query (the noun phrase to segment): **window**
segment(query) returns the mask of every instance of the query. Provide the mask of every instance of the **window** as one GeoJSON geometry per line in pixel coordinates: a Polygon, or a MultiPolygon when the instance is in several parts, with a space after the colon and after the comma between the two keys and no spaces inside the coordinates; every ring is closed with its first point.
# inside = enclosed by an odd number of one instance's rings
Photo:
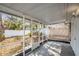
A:
{"type": "Polygon", "coordinates": [[[42,38],[44,42],[46,39],[46,32],[47,30],[46,25],[42,24],[42,38]]]}
{"type": "Polygon", "coordinates": [[[42,39],[46,39],[44,38],[45,34],[45,31],[44,33],[45,26],[44,25],[37,22],[32,21],[30,20],[24,19],[24,21],[23,23],[23,18],[22,18],[15,16],[4,13],[0,13],[0,56],[1,56],[16,55],[23,52],[24,51],[23,48],[23,46],[25,50],[30,49],[28,48],[32,48],[35,47],[33,46],[38,47],[34,45],[36,45],[40,43],[41,41],[42,43],[42,39]],[[24,41],[23,39],[24,37],[24,41]],[[24,42],[24,46],[23,44],[24,42]]]}
{"type": "Polygon", "coordinates": [[[31,21],[30,20],[26,20],[25,18],[24,22],[25,20],[24,24],[25,30],[24,28],[25,34],[25,48],[29,47],[30,45],[31,47],[31,40],[32,42],[31,36],[32,32],[31,34],[31,21]]]}
{"type": "Polygon", "coordinates": [[[32,35],[32,39],[33,43],[35,43],[39,41],[39,34],[38,27],[38,23],[34,22],[33,21],[31,25],[32,35]]]}
{"type": "Polygon", "coordinates": [[[39,28],[40,26],[39,31],[40,39],[40,43],[41,43],[43,38],[42,37],[43,33],[42,32],[42,24],[39,24],[39,28]]]}
{"type": "Polygon", "coordinates": [[[1,25],[0,26],[3,26],[1,30],[3,34],[1,35],[0,36],[3,37],[4,37],[3,40],[0,38],[1,42],[0,40],[0,55],[12,55],[22,52],[23,48],[22,50],[23,44],[22,46],[23,41],[22,36],[23,38],[23,29],[22,31],[23,25],[22,26],[23,22],[22,24],[22,18],[17,17],[12,15],[4,14],[6,13],[1,13],[2,17],[1,22],[0,20],[1,25]],[[19,33],[19,34],[18,35],[18,33],[19,33]]]}

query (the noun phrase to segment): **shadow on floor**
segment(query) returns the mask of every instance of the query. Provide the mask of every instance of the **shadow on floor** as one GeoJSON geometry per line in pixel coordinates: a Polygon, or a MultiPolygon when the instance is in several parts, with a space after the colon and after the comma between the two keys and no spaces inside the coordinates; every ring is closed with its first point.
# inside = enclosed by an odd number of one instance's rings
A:
{"type": "Polygon", "coordinates": [[[54,41],[49,41],[45,43],[38,48],[33,51],[28,55],[26,56],[75,56],[75,55],[69,43],[58,42],[54,41]]]}
{"type": "Polygon", "coordinates": [[[63,56],[75,56],[75,55],[71,47],[72,46],[62,46],[61,53],[60,55],[63,56]]]}

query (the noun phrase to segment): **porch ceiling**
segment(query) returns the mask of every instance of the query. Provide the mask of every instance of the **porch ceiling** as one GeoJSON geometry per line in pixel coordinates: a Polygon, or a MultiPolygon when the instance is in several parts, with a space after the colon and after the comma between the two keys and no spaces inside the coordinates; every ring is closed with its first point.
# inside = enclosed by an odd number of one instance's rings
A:
{"type": "MultiPolygon", "coordinates": [[[[64,21],[66,19],[65,15],[66,17],[66,8],[64,3],[59,3],[61,4],[57,3],[58,4],[54,3],[4,3],[6,4],[1,4],[15,10],[23,13],[26,15],[28,15],[37,19],[43,23],[48,24],[50,24],[64,21]]],[[[69,9],[68,12],[69,12],[73,9],[69,9]]],[[[70,7],[69,6],[69,8],[70,8],[70,7]]]]}

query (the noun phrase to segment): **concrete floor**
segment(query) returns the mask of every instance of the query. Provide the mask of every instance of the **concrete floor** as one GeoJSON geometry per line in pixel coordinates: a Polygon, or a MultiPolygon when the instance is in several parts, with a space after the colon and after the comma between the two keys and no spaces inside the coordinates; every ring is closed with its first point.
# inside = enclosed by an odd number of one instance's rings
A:
{"type": "Polygon", "coordinates": [[[38,48],[31,52],[28,56],[74,56],[74,53],[69,43],[58,42],[52,41],[47,41],[49,42],[44,42],[46,43],[42,45],[38,48]]]}

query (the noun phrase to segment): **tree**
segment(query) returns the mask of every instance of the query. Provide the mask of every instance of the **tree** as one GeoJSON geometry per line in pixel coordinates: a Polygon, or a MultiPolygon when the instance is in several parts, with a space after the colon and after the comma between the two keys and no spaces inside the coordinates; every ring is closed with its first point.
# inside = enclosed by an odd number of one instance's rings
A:
{"type": "Polygon", "coordinates": [[[23,26],[22,23],[22,21],[17,21],[18,19],[13,20],[15,19],[9,17],[8,20],[4,20],[4,25],[5,25],[7,29],[14,30],[21,30],[23,26]],[[16,21],[15,21],[15,20],[16,20],[16,21]]]}
{"type": "Polygon", "coordinates": [[[4,31],[4,28],[2,22],[2,20],[0,20],[0,42],[4,40],[5,38],[4,33],[3,35],[4,31]]]}

